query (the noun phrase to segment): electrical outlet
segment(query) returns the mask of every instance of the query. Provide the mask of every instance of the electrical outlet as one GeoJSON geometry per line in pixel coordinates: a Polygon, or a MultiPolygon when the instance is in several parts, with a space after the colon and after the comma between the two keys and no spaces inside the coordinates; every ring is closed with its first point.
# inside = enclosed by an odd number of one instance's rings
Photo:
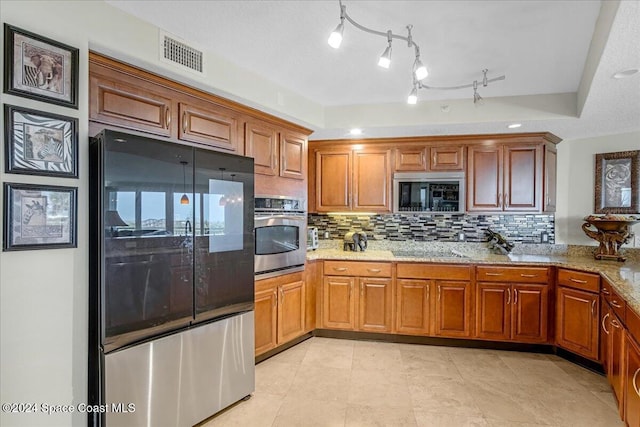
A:
{"type": "Polygon", "coordinates": [[[460,241],[464,241],[465,239],[465,234],[462,232],[461,231],[458,235],[458,240],[460,241]]]}
{"type": "Polygon", "coordinates": [[[549,237],[548,233],[543,231],[540,236],[540,239],[541,243],[548,243],[549,241],[549,237]]]}
{"type": "Polygon", "coordinates": [[[634,239],[634,247],[636,248],[640,248],[640,234],[635,234],[634,239]]]}

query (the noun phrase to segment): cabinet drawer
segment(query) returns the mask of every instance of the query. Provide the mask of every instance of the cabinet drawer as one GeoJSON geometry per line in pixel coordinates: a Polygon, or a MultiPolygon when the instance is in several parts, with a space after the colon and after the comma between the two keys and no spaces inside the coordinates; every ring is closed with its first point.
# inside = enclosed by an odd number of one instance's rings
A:
{"type": "Polygon", "coordinates": [[[557,278],[557,282],[558,284],[588,291],[595,292],[600,292],[600,276],[596,274],[580,272],[566,269],[558,269],[557,278]]]}
{"type": "Polygon", "coordinates": [[[626,302],[613,288],[611,284],[606,280],[602,280],[601,285],[601,293],[609,305],[613,310],[620,320],[624,323],[625,321],[626,302]]]}
{"type": "Polygon", "coordinates": [[[471,280],[471,266],[461,265],[423,264],[425,263],[398,263],[396,277],[400,278],[417,279],[450,280],[471,280]]]}
{"type": "Polygon", "coordinates": [[[477,281],[490,282],[505,282],[528,283],[548,283],[549,277],[549,268],[543,267],[524,267],[488,266],[478,266],[476,269],[476,277],[477,281]]]}
{"type": "Polygon", "coordinates": [[[343,276],[353,276],[376,277],[391,277],[391,263],[363,262],[328,261],[327,261],[324,261],[324,275],[343,276]]]}

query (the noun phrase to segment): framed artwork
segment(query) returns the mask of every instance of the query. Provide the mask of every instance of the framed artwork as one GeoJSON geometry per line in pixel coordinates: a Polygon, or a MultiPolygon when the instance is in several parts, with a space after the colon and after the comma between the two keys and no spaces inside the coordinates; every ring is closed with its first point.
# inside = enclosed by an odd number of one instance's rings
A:
{"type": "Polygon", "coordinates": [[[5,23],[4,28],[5,55],[4,60],[5,67],[4,74],[4,92],[33,99],[78,109],[78,75],[79,53],[78,49],[12,26],[5,23]]]}
{"type": "Polygon", "coordinates": [[[77,131],[78,123],[77,119],[5,104],[5,172],[10,173],[16,173],[78,178],[78,135],[77,131]]]}
{"type": "Polygon", "coordinates": [[[72,248],[77,247],[76,233],[77,229],[77,188],[71,187],[50,186],[12,183],[4,183],[4,204],[3,209],[4,225],[3,251],[58,248],[72,248]]]}
{"type": "Polygon", "coordinates": [[[595,189],[595,213],[604,214],[608,213],[617,214],[625,214],[640,213],[640,188],[639,184],[640,166],[640,150],[596,154],[595,189]]]}

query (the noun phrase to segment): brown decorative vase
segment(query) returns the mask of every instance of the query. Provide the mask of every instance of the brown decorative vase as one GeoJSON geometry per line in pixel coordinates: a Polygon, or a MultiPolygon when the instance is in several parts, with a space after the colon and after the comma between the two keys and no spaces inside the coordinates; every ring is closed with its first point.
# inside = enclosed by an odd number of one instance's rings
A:
{"type": "Polygon", "coordinates": [[[587,221],[581,226],[586,235],[600,243],[598,249],[594,254],[595,259],[602,260],[614,260],[623,262],[627,259],[619,253],[620,246],[629,241],[631,235],[630,230],[630,226],[640,221],[636,220],[594,219],[588,217],[583,220],[587,221]]]}

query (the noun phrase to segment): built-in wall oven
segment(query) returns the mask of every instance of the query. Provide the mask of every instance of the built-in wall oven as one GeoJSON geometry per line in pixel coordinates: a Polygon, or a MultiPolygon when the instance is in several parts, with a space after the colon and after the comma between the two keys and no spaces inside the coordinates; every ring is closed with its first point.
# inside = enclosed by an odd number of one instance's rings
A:
{"type": "Polygon", "coordinates": [[[256,196],[255,203],[254,231],[255,235],[255,270],[256,278],[261,279],[291,272],[303,270],[306,257],[306,241],[307,215],[304,200],[286,197],[272,196],[256,196]]]}

